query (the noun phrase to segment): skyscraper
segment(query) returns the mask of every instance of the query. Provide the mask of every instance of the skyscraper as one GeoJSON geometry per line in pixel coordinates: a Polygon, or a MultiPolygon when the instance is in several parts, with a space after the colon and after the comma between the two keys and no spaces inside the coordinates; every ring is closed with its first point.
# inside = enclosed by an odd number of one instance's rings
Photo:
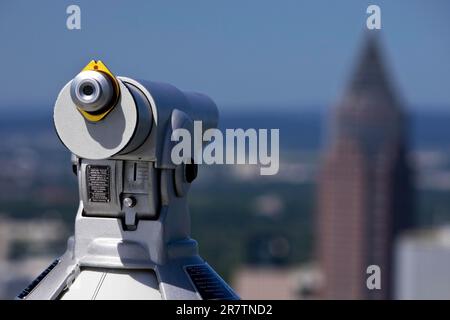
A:
{"type": "Polygon", "coordinates": [[[391,85],[381,56],[377,38],[369,35],[362,51],[354,73],[346,90],[334,113],[319,179],[317,224],[318,228],[317,254],[324,277],[324,285],[321,292],[324,298],[341,299],[391,299],[393,252],[394,238],[402,230],[409,227],[412,222],[412,198],[411,172],[406,155],[407,150],[406,137],[406,122],[405,115],[391,85]],[[378,265],[381,270],[381,290],[369,290],[366,285],[367,275],[366,270],[369,265],[378,265]]]}

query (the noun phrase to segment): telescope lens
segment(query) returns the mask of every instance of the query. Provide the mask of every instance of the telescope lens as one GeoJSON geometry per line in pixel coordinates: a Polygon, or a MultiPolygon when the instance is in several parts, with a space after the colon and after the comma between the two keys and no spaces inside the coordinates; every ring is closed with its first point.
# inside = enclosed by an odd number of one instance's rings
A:
{"type": "Polygon", "coordinates": [[[72,99],[77,106],[87,112],[93,113],[98,112],[107,107],[113,98],[114,92],[113,85],[110,79],[105,75],[99,72],[93,71],[83,71],[74,78],[71,85],[71,95],[72,99]]]}
{"type": "Polygon", "coordinates": [[[80,81],[79,86],[78,93],[76,98],[81,102],[87,104],[94,104],[101,96],[101,88],[99,83],[94,79],[87,79],[80,81]]]}
{"type": "Polygon", "coordinates": [[[88,96],[93,94],[94,90],[93,86],[92,86],[89,84],[84,86],[83,85],[82,90],[83,94],[88,96]]]}

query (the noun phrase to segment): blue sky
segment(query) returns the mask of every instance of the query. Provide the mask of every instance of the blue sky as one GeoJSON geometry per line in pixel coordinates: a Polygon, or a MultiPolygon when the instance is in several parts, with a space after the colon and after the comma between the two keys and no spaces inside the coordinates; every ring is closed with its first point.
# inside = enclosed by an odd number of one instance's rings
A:
{"type": "Polygon", "coordinates": [[[369,4],[378,4],[382,11],[382,38],[389,64],[402,96],[411,108],[450,108],[450,0],[419,1],[371,1],[355,0],[333,1],[191,0],[145,1],[17,1],[0,0],[0,110],[10,106],[25,107],[31,110],[50,109],[61,87],[69,80],[91,59],[102,59],[116,75],[169,82],[183,89],[204,92],[211,96],[220,107],[238,110],[260,108],[264,110],[271,108],[298,110],[332,105],[339,97],[350,74],[350,70],[364,37],[366,9],[369,4]],[[69,31],[66,27],[66,6],[78,3],[82,12],[82,31],[69,31]]]}

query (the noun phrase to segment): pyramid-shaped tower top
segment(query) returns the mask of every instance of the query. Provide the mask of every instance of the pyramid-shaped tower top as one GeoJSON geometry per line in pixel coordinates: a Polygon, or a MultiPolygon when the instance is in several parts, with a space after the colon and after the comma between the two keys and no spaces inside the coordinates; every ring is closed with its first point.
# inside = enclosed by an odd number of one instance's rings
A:
{"type": "Polygon", "coordinates": [[[346,91],[340,103],[339,112],[353,112],[369,114],[390,113],[396,113],[400,112],[399,104],[390,81],[389,73],[387,72],[380,48],[379,40],[377,34],[367,34],[366,40],[357,61],[355,70],[353,73],[346,91]]]}
{"type": "Polygon", "coordinates": [[[382,141],[395,140],[402,136],[404,119],[402,111],[394,94],[394,91],[390,84],[388,73],[385,67],[380,48],[379,41],[376,34],[367,34],[367,38],[348,87],[338,106],[337,112],[335,137],[339,139],[355,139],[372,151],[384,143],[382,141]]]}
{"type": "Polygon", "coordinates": [[[350,83],[350,91],[356,91],[356,92],[369,90],[372,92],[376,92],[379,94],[386,94],[392,97],[388,74],[386,70],[380,48],[378,37],[376,34],[368,34],[367,39],[362,50],[354,73],[350,83]]]}

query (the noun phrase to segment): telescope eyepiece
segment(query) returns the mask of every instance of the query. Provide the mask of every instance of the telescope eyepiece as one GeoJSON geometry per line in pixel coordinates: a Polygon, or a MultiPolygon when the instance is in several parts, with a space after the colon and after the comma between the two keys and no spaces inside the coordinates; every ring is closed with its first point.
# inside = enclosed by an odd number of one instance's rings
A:
{"type": "Polygon", "coordinates": [[[71,97],[76,106],[85,111],[91,113],[96,113],[101,111],[110,104],[114,96],[114,89],[112,81],[106,75],[101,72],[95,71],[81,71],[73,80],[71,86],[71,97]]]}

